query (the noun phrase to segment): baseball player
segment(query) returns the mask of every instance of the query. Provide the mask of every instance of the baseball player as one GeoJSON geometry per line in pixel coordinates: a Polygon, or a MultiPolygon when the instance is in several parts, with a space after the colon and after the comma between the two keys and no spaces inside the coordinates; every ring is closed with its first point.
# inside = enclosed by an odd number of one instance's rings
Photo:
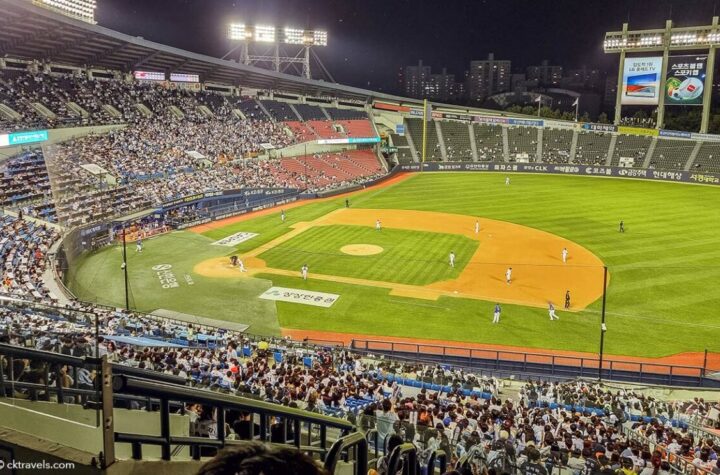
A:
{"type": "Polygon", "coordinates": [[[281,222],[284,223],[286,219],[286,216],[284,210],[281,210],[281,222]]]}
{"type": "Polygon", "coordinates": [[[567,263],[568,253],[568,252],[567,248],[563,248],[562,251],[562,259],[563,263],[567,263]]]}
{"type": "Polygon", "coordinates": [[[451,268],[454,268],[455,266],[455,254],[452,250],[449,255],[449,263],[451,268]]]}
{"type": "Polygon", "coordinates": [[[625,232],[624,227],[624,222],[622,219],[619,224],[619,231],[620,233],[624,233],[625,232]]]}
{"type": "Polygon", "coordinates": [[[512,267],[509,267],[506,271],[505,278],[506,276],[506,283],[509,284],[511,283],[512,271],[512,267]]]}
{"type": "Polygon", "coordinates": [[[475,228],[475,234],[479,234],[480,229],[480,225],[479,220],[476,220],[474,230],[475,228]]]}
{"type": "Polygon", "coordinates": [[[555,308],[552,302],[549,302],[548,311],[551,322],[553,320],[559,320],[559,318],[555,313],[555,308]]]}
{"type": "Polygon", "coordinates": [[[568,290],[566,290],[565,299],[564,309],[569,309],[570,307],[570,291],[568,290]]]}
{"type": "Polygon", "coordinates": [[[231,266],[236,267],[238,264],[238,256],[234,255],[230,257],[231,265],[231,266]]]}
{"type": "Polygon", "coordinates": [[[245,269],[244,263],[242,259],[238,259],[238,264],[237,264],[240,270],[240,272],[247,272],[246,267],[245,269]]]}
{"type": "Polygon", "coordinates": [[[381,231],[382,226],[381,223],[380,219],[376,219],[375,227],[376,231],[381,231]]]}
{"type": "Polygon", "coordinates": [[[505,179],[505,185],[510,185],[510,178],[508,175],[505,179]]]}
{"type": "Polygon", "coordinates": [[[306,282],[308,275],[308,268],[307,264],[304,264],[301,268],[301,275],[304,281],[305,280],[306,282]]]}
{"type": "Polygon", "coordinates": [[[136,252],[141,253],[142,253],[143,249],[142,239],[138,237],[136,243],[136,252]]]}
{"type": "Polygon", "coordinates": [[[501,309],[501,308],[498,302],[495,306],[494,309],[493,322],[491,323],[500,323],[501,309]]]}

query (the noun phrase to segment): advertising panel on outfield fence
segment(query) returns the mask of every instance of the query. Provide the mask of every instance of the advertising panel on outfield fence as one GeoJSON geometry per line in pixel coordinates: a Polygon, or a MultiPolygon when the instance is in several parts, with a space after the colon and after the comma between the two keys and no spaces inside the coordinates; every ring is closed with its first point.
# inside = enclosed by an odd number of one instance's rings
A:
{"type": "Polygon", "coordinates": [[[702,105],[708,55],[681,55],[670,57],[667,73],[665,92],[665,103],[668,105],[702,105]]]}
{"type": "Polygon", "coordinates": [[[662,64],[662,57],[646,57],[626,58],[623,70],[621,103],[624,105],[657,105],[659,101],[659,91],[661,78],[662,64]]]}

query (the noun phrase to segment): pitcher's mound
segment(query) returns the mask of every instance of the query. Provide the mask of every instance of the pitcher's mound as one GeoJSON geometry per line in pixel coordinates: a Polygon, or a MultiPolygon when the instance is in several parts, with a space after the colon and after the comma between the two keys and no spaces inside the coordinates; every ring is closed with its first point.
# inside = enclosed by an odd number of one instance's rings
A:
{"type": "Polygon", "coordinates": [[[384,250],[381,246],[366,244],[352,244],[350,245],[345,245],[340,249],[343,253],[356,256],[364,256],[375,255],[380,253],[384,250]]]}

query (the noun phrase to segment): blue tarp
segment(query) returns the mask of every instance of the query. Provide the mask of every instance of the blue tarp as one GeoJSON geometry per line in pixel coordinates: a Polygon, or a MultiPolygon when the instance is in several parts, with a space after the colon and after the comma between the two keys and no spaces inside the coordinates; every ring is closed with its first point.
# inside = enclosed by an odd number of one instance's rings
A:
{"type": "Polygon", "coordinates": [[[164,341],[160,341],[142,337],[135,337],[115,335],[103,335],[103,338],[118,343],[146,347],[160,347],[183,348],[183,346],[174,344],[164,341]]]}

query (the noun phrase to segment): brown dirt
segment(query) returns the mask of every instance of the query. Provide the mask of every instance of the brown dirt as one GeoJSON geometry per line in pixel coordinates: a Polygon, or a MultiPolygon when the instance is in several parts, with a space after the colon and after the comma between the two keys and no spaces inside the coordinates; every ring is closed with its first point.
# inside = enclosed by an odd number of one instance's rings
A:
{"type": "MultiPolygon", "coordinates": [[[[423,354],[436,353],[454,356],[467,355],[469,348],[473,350],[473,357],[494,357],[497,351],[505,352],[502,359],[523,361],[526,357],[528,362],[550,363],[554,356],[556,364],[597,368],[597,361],[580,361],[584,358],[596,360],[598,355],[594,353],[562,350],[545,350],[536,348],[430,339],[421,339],[307,330],[306,330],[281,328],[282,335],[297,340],[305,339],[349,345],[352,340],[369,340],[374,342],[372,348],[377,350],[390,347],[394,343],[397,350],[397,344],[406,343],[410,345],[433,345],[445,348],[420,347],[423,354]],[[483,355],[483,350],[488,351],[483,355]]],[[[639,364],[643,364],[643,371],[658,373],[669,373],[669,368],[655,365],[674,365],[673,374],[697,375],[697,371],[690,368],[684,369],[676,366],[702,367],[704,362],[704,352],[686,352],[657,358],[651,358],[611,355],[605,355],[605,361],[612,362],[613,369],[638,370],[639,364]]],[[[720,353],[708,353],[707,368],[710,371],[720,371],[720,353]]],[[[602,367],[609,368],[609,362],[602,367]]]]}
{"type": "Polygon", "coordinates": [[[368,244],[349,244],[351,245],[346,245],[341,248],[340,251],[346,254],[356,256],[367,256],[374,255],[382,253],[384,249],[380,246],[368,244]]]}

